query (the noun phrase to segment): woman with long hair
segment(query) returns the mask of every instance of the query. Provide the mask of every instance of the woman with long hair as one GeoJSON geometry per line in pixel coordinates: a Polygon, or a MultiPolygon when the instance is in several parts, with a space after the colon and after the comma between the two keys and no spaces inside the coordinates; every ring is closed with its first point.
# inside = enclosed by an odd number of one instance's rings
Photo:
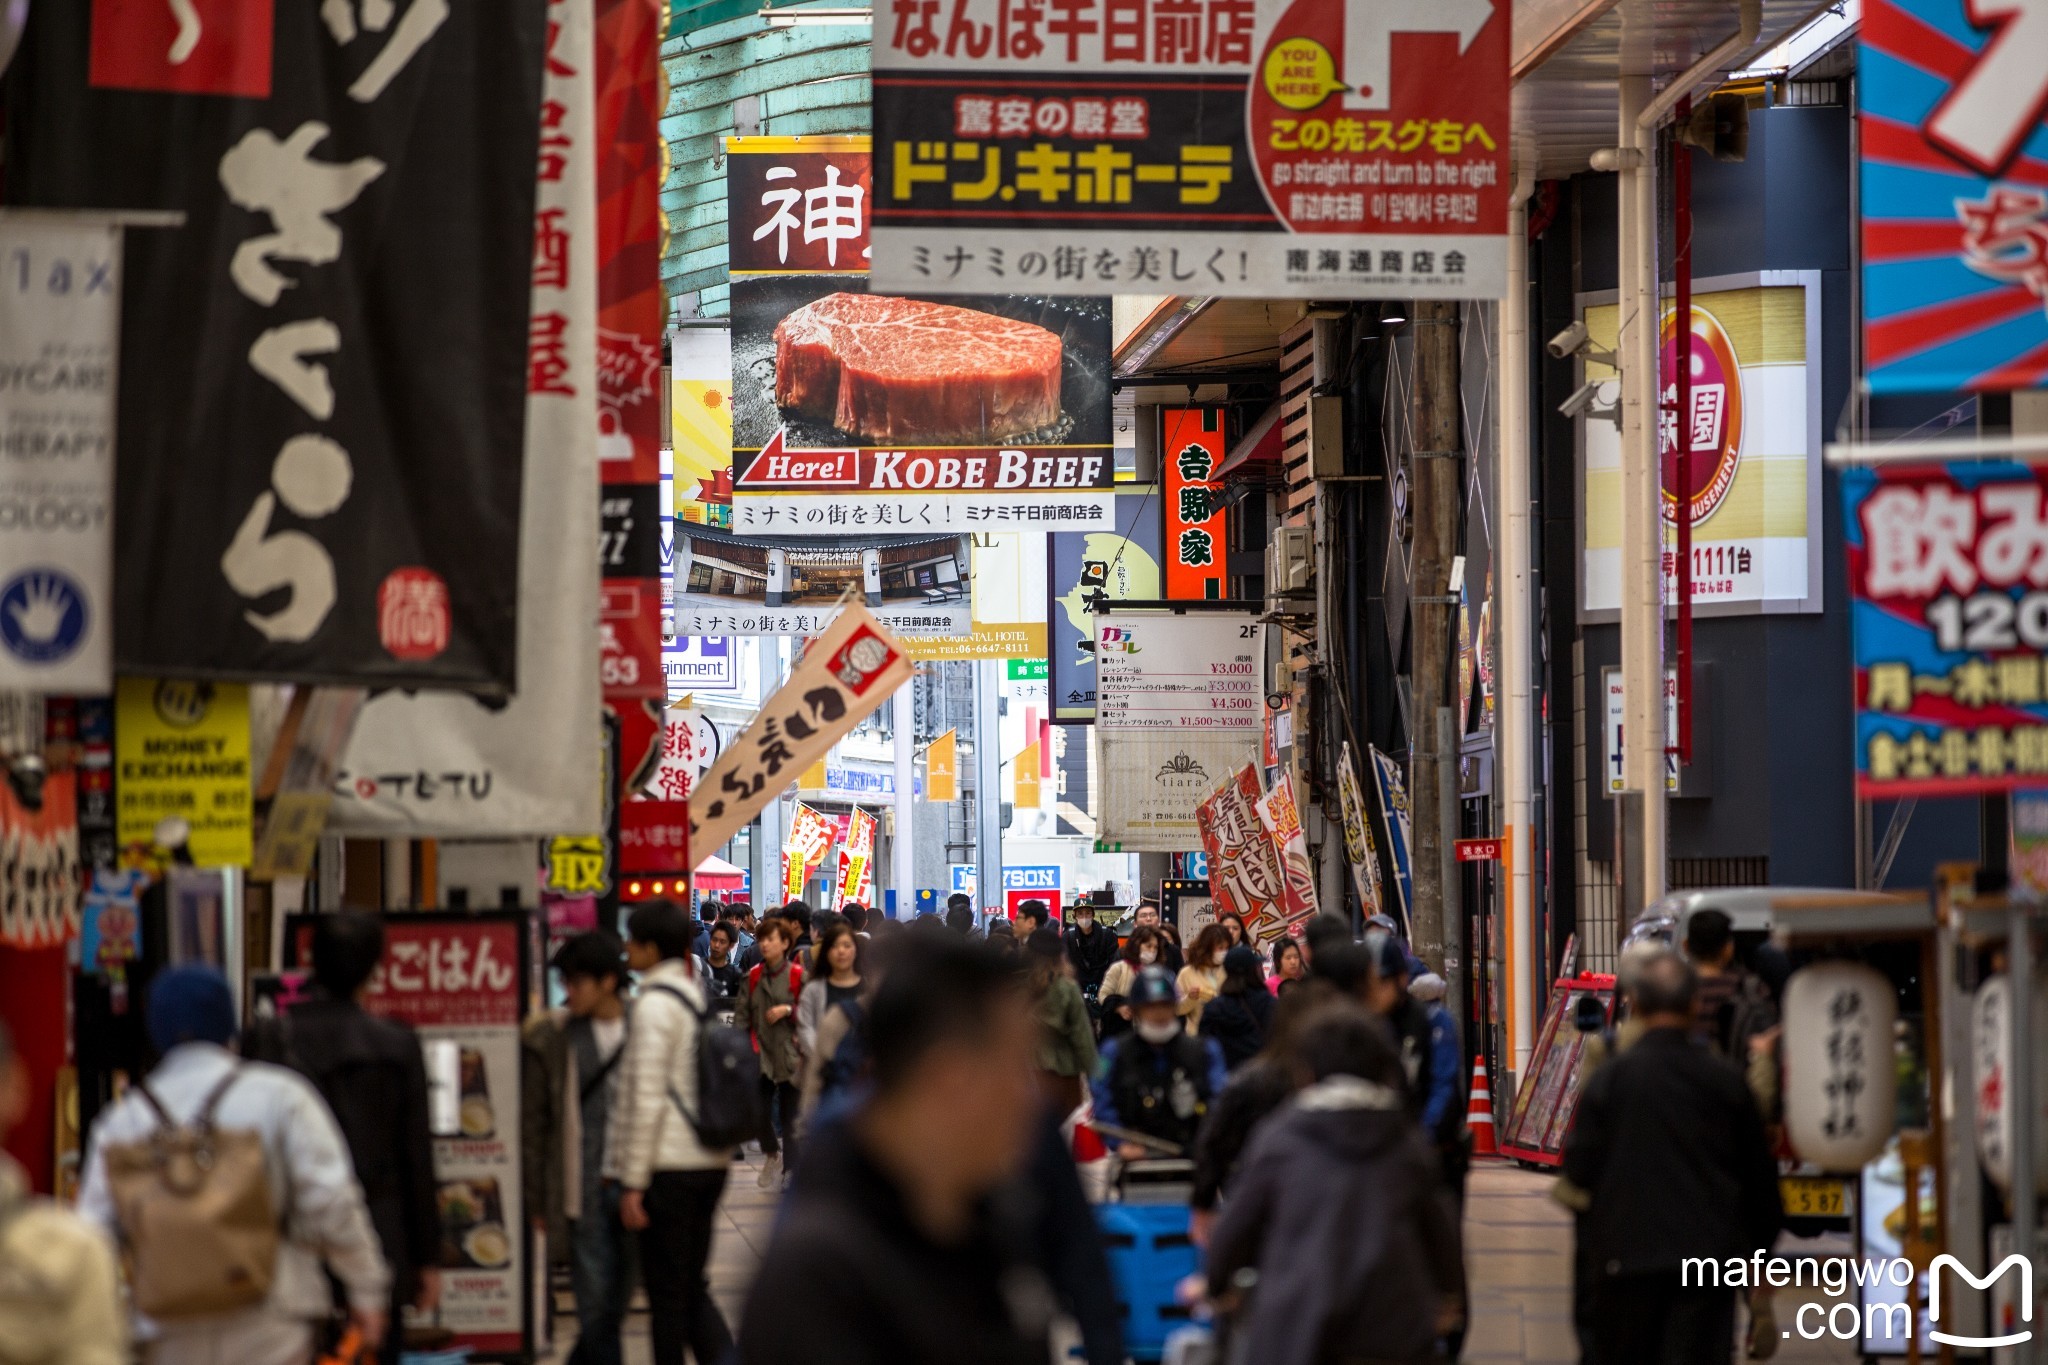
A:
{"type": "Polygon", "coordinates": [[[1230,948],[1250,944],[1250,936],[1243,916],[1236,912],[1227,912],[1216,921],[1224,930],[1228,938],[1230,948]]]}
{"type": "Polygon", "coordinates": [[[1179,1012],[1188,1019],[1190,1032],[1199,1032],[1203,1008],[1219,993],[1223,980],[1222,959],[1229,946],[1228,934],[1219,924],[1211,923],[1200,930],[1185,951],[1185,964],[1177,976],[1177,984],[1180,995],[1179,1012]]]}
{"type": "Polygon", "coordinates": [[[799,1000],[797,1030],[800,1053],[807,1058],[815,1051],[819,1024],[833,1007],[858,998],[862,984],[861,969],[865,943],[847,918],[836,916],[823,927],[812,954],[808,977],[799,1000]]]}
{"type": "Polygon", "coordinates": [[[1066,970],[1066,950],[1058,933],[1043,927],[1028,936],[1023,950],[1027,965],[1027,993],[1040,1027],[1038,1060],[1042,1090],[1063,1119],[1080,1106],[1087,1081],[1096,1071],[1097,1055],[1093,1027],[1081,991],[1066,970]]]}

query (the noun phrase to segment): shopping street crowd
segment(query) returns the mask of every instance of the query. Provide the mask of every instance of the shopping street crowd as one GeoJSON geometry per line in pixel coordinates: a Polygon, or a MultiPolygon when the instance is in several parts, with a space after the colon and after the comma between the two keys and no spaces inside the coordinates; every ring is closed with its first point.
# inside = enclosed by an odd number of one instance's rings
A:
{"type": "MultiPolygon", "coordinates": [[[[1090,1200],[1105,1197],[1102,1169],[1186,1160],[1201,1271],[1173,1289],[1213,1331],[1190,1334],[1187,1358],[1317,1365],[1456,1359],[1468,1315],[1459,1231],[1468,1155],[1464,1051],[1439,978],[1413,958],[1390,922],[1322,919],[1264,946],[1227,914],[1186,941],[1146,903],[1119,932],[1091,899],[1068,907],[1064,926],[1038,901],[984,925],[963,897],[944,913],[896,924],[853,904],[836,912],[648,902],[631,910],[625,940],[584,932],[554,954],[562,1002],[523,1030],[523,1203],[574,1287],[576,1365],[621,1365],[621,1330],[636,1282],[646,1290],[654,1365],[1044,1362],[1059,1322],[1091,1365],[1125,1359],[1119,1292],[1090,1200]],[[760,1185],[785,1190],[774,1234],[738,1324],[727,1323],[705,1280],[715,1216],[741,1146],[761,1148],[760,1185]]],[[[92,1126],[77,1213],[26,1197],[17,1170],[0,1171],[0,1365],[113,1365],[139,1349],[152,1365],[307,1365],[317,1353],[397,1361],[405,1308],[435,1304],[439,1232],[422,1053],[409,1031],[361,1008],[384,943],[379,919],[342,913],[319,920],[312,938],[313,997],[277,1020],[239,1022],[227,982],[211,968],[176,967],[155,979],[144,1008],[160,1062],[92,1126]]],[[[1590,1019],[1583,1092],[1557,1195],[1577,1216],[1575,1310],[1584,1359],[1603,1365],[1730,1361],[1742,1308],[1733,1291],[1681,1285],[1683,1257],[1745,1257],[1772,1244],[1782,1221],[1770,1141],[1775,983],[1736,967],[1726,916],[1700,911],[1679,946],[1645,940],[1623,954],[1621,1023],[1590,1019]]],[[[23,1070],[0,1038],[0,1130],[23,1113],[23,1070]]],[[[1777,1338],[1767,1297],[1747,1304],[1749,1354],[1769,1356],[1777,1338]]]]}

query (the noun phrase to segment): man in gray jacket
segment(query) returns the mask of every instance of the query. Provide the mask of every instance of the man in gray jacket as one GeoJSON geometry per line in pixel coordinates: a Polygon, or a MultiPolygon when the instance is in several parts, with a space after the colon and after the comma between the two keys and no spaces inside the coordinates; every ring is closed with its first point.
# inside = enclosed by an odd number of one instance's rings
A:
{"type": "MultiPolygon", "coordinates": [[[[256,1132],[261,1138],[274,1208],[290,1211],[269,1294],[261,1303],[232,1312],[162,1324],[139,1318],[135,1326],[152,1365],[308,1365],[313,1355],[315,1323],[327,1320],[332,1306],[325,1266],[344,1287],[353,1322],[367,1343],[383,1341],[391,1282],[344,1140],[329,1110],[310,1082],[287,1068],[241,1060],[227,1049],[236,1032],[234,1005],[226,979],[212,967],[183,966],[158,975],[149,992],[146,1017],[150,1039],[163,1056],[146,1085],[177,1123],[189,1124],[210,1096],[221,1093],[214,1117],[221,1130],[256,1132]]],[[[116,1238],[122,1235],[105,1164],[107,1146],[147,1140],[160,1124],[144,1096],[132,1091],[93,1124],[78,1211],[116,1238]]]]}
{"type": "Polygon", "coordinates": [[[693,927],[685,910],[661,899],[639,905],[628,919],[627,961],[641,976],[641,991],[633,1007],[620,1072],[607,1172],[621,1184],[620,1216],[625,1228],[637,1233],[651,1317],[653,1365],[683,1365],[686,1346],[700,1365],[716,1365],[733,1346],[730,1331],[711,1295],[705,1274],[716,1211],[729,1175],[733,1151],[703,1147],[685,1110],[696,1105],[698,1032],[706,1001],[703,980],[692,956],[693,927]]]}

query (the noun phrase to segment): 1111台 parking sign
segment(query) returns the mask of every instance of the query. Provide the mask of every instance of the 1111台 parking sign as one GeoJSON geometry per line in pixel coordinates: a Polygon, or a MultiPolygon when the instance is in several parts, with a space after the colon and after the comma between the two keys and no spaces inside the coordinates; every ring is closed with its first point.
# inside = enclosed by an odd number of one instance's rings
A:
{"type": "Polygon", "coordinates": [[[1485,298],[1505,292],[1506,212],[1510,187],[1509,6],[1492,0],[1025,0],[898,0],[878,22],[874,86],[876,156],[872,229],[874,287],[885,290],[1096,295],[1146,291],[1246,297],[1485,298]]]}

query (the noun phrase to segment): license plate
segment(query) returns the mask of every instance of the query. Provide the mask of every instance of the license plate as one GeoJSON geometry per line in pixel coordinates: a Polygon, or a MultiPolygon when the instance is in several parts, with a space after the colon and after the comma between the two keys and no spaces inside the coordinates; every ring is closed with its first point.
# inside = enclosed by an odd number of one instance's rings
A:
{"type": "Polygon", "coordinates": [[[1807,1178],[1782,1178],[1780,1182],[1781,1196],[1785,1214],[1791,1217],[1818,1217],[1837,1218],[1846,1216],[1846,1183],[1838,1180],[1807,1178]]]}

